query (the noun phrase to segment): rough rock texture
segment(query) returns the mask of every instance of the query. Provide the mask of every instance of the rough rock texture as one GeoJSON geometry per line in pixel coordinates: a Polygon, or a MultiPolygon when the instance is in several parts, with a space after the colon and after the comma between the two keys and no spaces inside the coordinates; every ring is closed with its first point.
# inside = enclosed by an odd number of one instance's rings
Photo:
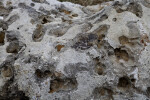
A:
{"type": "Polygon", "coordinates": [[[61,2],[54,0],[0,0],[0,100],[150,100],[150,39],[149,41],[150,33],[150,0],[101,0],[94,5],[85,7],[80,5],[69,2],[61,2]]]}

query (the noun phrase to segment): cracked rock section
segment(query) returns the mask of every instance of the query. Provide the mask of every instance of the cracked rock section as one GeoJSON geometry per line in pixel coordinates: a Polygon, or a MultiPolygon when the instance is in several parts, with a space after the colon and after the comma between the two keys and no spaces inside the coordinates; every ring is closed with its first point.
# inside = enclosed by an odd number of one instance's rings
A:
{"type": "Polygon", "coordinates": [[[150,16],[150,1],[148,0],[86,0],[66,0],[0,0],[0,100],[150,100],[150,16]]]}

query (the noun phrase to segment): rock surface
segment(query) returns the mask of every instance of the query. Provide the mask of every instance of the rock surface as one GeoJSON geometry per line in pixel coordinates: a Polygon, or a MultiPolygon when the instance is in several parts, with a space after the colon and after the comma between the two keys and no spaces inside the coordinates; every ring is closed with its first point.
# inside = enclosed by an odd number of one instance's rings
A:
{"type": "Polygon", "coordinates": [[[69,2],[60,2],[56,0],[1,0],[0,3],[0,100],[150,100],[150,21],[150,0],[102,0],[95,5],[83,6],[69,2]]]}

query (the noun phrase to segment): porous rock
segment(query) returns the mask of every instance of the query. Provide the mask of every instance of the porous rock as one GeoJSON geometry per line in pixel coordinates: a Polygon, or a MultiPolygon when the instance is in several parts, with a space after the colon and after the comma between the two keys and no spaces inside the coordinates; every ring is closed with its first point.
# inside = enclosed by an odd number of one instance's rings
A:
{"type": "Polygon", "coordinates": [[[149,100],[150,98],[150,22],[150,4],[149,0],[1,0],[0,3],[0,100],[149,100]]]}

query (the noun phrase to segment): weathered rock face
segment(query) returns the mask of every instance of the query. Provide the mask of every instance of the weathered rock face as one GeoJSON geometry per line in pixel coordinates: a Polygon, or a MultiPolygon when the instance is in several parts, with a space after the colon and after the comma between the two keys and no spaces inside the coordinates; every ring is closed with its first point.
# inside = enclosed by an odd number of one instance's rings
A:
{"type": "Polygon", "coordinates": [[[98,2],[94,0],[90,3],[88,2],[84,5],[91,5],[85,7],[74,3],[84,4],[77,2],[61,2],[54,0],[1,0],[0,3],[0,100],[129,100],[127,99],[136,100],[150,100],[150,37],[150,0],[101,0],[98,2]],[[97,4],[92,6],[91,4],[97,4]]]}

